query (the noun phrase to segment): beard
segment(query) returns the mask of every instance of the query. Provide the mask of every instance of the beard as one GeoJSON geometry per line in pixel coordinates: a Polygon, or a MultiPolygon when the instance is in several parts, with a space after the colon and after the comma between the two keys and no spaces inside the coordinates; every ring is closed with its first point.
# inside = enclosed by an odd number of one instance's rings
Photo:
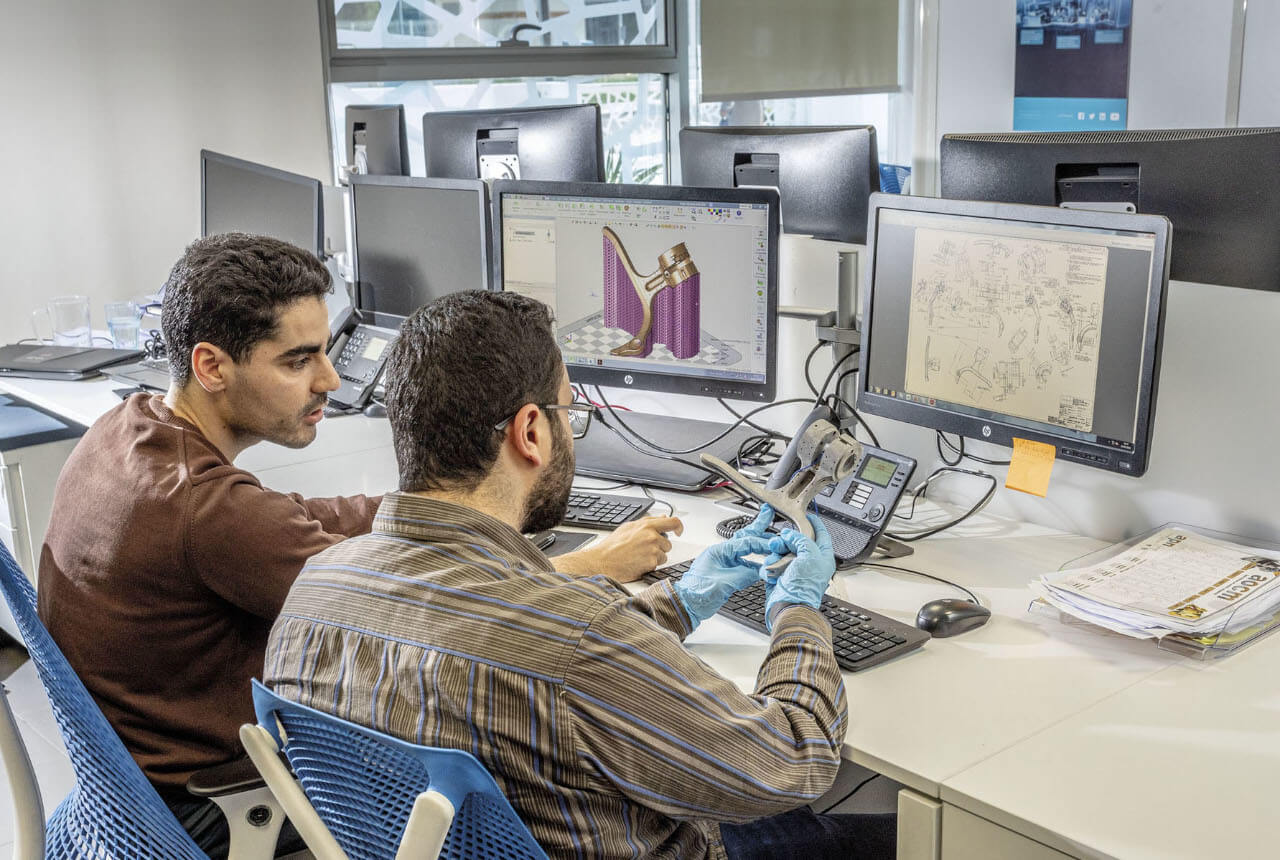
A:
{"type": "Polygon", "coordinates": [[[553,447],[552,456],[547,468],[533,486],[526,501],[520,529],[523,533],[531,533],[553,528],[563,520],[572,486],[575,464],[572,441],[567,432],[557,424],[553,424],[553,447]]]}
{"type": "Polygon", "coordinates": [[[305,448],[316,438],[317,431],[315,426],[304,423],[302,419],[316,409],[325,406],[328,401],[327,394],[317,398],[301,412],[294,416],[286,417],[278,416],[274,417],[262,416],[258,411],[262,401],[251,395],[239,401],[233,411],[234,416],[228,423],[228,428],[238,439],[255,441],[262,440],[293,449],[305,448]]]}

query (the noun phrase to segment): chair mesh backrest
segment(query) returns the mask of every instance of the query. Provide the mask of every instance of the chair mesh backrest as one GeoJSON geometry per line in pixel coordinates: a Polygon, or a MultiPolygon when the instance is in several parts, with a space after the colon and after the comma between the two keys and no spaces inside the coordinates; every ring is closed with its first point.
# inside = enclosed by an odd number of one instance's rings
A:
{"type": "Polygon", "coordinates": [[[885,163],[879,164],[881,191],[887,193],[903,193],[904,188],[911,173],[910,167],[885,163]]]}
{"type": "Polygon", "coordinates": [[[466,752],[416,746],[280,698],[255,682],[254,696],[259,723],[278,738],[277,719],[285,734],[284,752],[308,799],[350,860],[393,860],[416,796],[429,788],[444,794],[455,807],[455,816],[439,856],[448,860],[545,860],[545,856],[482,764],[466,752]]]}
{"type": "Polygon", "coordinates": [[[36,614],[35,590],[2,542],[0,546],[0,587],[48,696],[76,776],[76,785],[51,816],[47,825],[46,858],[206,858],[177,821],[136,764],[36,614]]]}

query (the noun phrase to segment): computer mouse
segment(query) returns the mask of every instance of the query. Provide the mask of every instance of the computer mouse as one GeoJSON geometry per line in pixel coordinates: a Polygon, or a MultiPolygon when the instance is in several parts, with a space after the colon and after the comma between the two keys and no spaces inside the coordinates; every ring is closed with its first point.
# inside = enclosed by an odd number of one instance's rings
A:
{"type": "Polygon", "coordinates": [[[370,401],[363,409],[363,414],[368,417],[373,418],[377,418],[386,417],[387,414],[385,405],[377,401],[370,401]]]}
{"type": "Polygon", "coordinates": [[[983,625],[992,614],[989,609],[969,600],[957,598],[947,598],[932,601],[921,607],[916,617],[916,626],[937,638],[944,638],[960,634],[983,625]]]}

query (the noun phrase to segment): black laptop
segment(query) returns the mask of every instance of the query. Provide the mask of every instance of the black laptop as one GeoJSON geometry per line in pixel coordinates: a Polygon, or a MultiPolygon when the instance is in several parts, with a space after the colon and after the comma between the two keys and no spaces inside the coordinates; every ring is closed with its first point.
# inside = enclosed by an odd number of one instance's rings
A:
{"type": "Polygon", "coordinates": [[[145,353],[140,350],[45,345],[37,344],[0,346],[0,376],[66,380],[81,380],[97,376],[102,368],[118,363],[137,359],[145,353]]]}

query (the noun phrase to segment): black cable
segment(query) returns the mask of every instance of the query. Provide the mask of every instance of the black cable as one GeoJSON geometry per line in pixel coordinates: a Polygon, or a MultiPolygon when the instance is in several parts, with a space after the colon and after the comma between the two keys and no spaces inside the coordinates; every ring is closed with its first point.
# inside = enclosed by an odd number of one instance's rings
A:
{"type": "Polygon", "coordinates": [[[648,446],[654,451],[672,455],[680,455],[697,453],[725,438],[751,417],[768,409],[793,403],[809,403],[808,398],[790,398],[766,404],[749,411],[725,430],[709,440],[687,449],[669,449],[659,445],[646,438],[628,425],[606,398],[600,386],[594,386],[598,398],[610,415],[624,429],[636,439],[648,446]]]}
{"type": "Polygon", "coordinates": [[[873,780],[883,775],[882,774],[874,773],[856,785],[852,790],[835,802],[823,809],[819,814],[827,814],[833,809],[850,799],[860,790],[873,780]]]}
{"type": "Polygon", "coordinates": [[[887,531],[883,533],[889,537],[906,543],[913,542],[940,532],[959,524],[982,510],[994,495],[999,485],[998,479],[988,473],[948,466],[937,469],[926,478],[914,491],[910,491],[912,498],[912,512],[902,518],[910,519],[915,509],[915,500],[926,492],[928,484],[941,475],[951,473],[965,474],[990,480],[990,486],[982,498],[964,514],[944,524],[926,529],[910,535],[903,535],[887,531]]]}
{"type": "Polygon", "coordinates": [[[1000,466],[1010,466],[1011,460],[996,460],[988,459],[969,453],[965,452],[965,437],[958,434],[959,448],[947,438],[943,431],[938,430],[935,442],[940,459],[948,466],[957,466],[961,460],[966,458],[985,465],[1000,466]],[[953,452],[958,455],[957,460],[953,462],[948,461],[940,448],[943,443],[953,452]]]}
{"type": "Polygon", "coordinates": [[[974,593],[966,587],[950,580],[920,571],[896,565],[869,561],[862,561],[859,565],[893,570],[926,578],[955,588],[966,593],[974,603],[981,605],[981,602],[974,593]]]}
{"type": "Polygon", "coordinates": [[[747,426],[759,431],[764,434],[785,438],[783,435],[767,428],[754,423],[747,419],[728,404],[723,398],[717,397],[716,399],[728,412],[747,426]]]}
{"type": "Polygon", "coordinates": [[[574,487],[587,492],[598,492],[619,489],[626,487],[632,486],[632,482],[628,481],[623,481],[607,484],[605,486],[593,487],[586,486],[578,487],[578,481],[584,476],[578,476],[574,483],[574,487]]]}
{"type": "Polygon", "coordinates": [[[860,352],[860,347],[854,347],[850,352],[834,362],[830,371],[825,379],[821,388],[816,394],[815,405],[821,402],[826,395],[826,391],[841,365],[860,352]]]}
{"type": "Polygon", "coordinates": [[[674,505],[668,501],[656,498],[647,485],[639,484],[640,488],[646,497],[658,504],[666,505],[668,512],[667,516],[675,516],[675,510],[674,505]]]}
{"type": "Polygon", "coordinates": [[[815,398],[820,397],[819,392],[812,382],[811,373],[811,362],[814,355],[826,344],[822,341],[818,341],[806,356],[804,363],[804,377],[807,385],[815,398]]]}
{"type": "Polygon", "coordinates": [[[857,410],[847,401],[837,395],[833,394],[827,397],[834,402],[844,406],[849,412],[856,422],[859,425],[865,430],[872,443],[876,447],[882,447],[875,433],[865,421],[857,410]]]}

